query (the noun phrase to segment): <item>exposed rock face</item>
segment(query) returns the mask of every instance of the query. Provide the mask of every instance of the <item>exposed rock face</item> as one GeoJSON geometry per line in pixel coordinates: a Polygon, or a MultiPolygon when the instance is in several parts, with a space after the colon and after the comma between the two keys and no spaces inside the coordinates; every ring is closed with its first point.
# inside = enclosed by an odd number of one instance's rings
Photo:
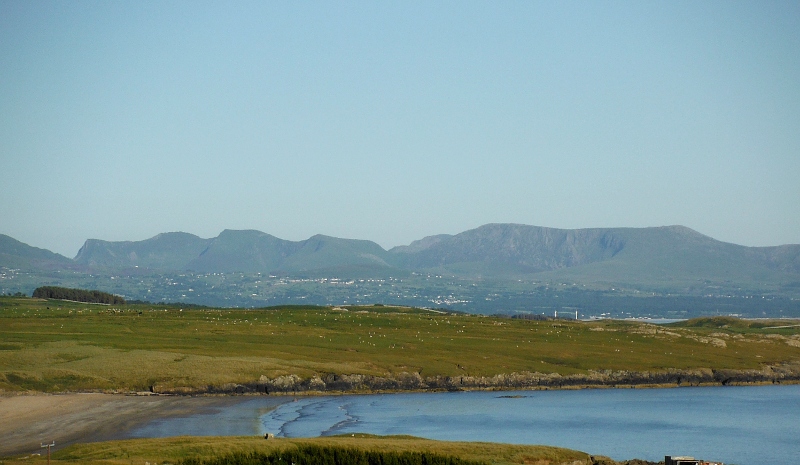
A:
{"type": "Polygon", "coordinates": [[[587,374],[565,375],[551,373],[525,372],[495,375],[490,377],[482,376],[437,376],[423,377],[417,372],[410,373],[406,372],[383,376],[356,374],[332,374],[316,375],[305,379],[293,374],[271,378],[262,375],[258,381],[252,383],[238,384],[229,383],[221,386],[209,386],[205,389],[153,387],[153,392],[181,394],[198,393],[260,393],[264,394],[330,392],[403,391],[511,390],[516,389],[559,389],[605,387],[626,387],[712,385],[731,385],[777,383],[800,383],[800,363],[765,367],[759,370],[717,370],[705,368],[689,370],[670,370],[658,372],[612,371],[598,371],[587,374]]]}
{"type": "Polygon", "coordinates": [[[487,263],[502,264],[517,271],[535,272],[582,265],[610,259],[623,250],[627,239],[623,230],[607,229],[592,229],[566,230],[514,224],[489,224],[452,236],[444,235],[429,237],[405,247],[397,247],[389,251],[399,257],[402,263],[413,268],[427,269],[462,263],[487,263]]]}

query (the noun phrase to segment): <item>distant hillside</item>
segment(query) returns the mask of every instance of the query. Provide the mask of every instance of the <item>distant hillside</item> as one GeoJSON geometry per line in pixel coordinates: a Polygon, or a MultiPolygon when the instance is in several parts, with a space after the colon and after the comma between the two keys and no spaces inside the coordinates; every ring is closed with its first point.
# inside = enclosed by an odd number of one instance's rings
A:
{"type": "Polygon", "coordinates": [[[542,279],[567,282],[669,286],[684,286],[709,282],[774,283],[800,282],[800,245],[787,245],[776,247],[747,247],[718,241],[683,226],[644,228],[615,228],[566,230],[514,224],[490,224],[452,236],[439,236],[434,240],[402,248],[392,249],[403,266],[415,269],[435,269],[461,275],[486,276],[535,274],[542,279]]]}
{"type": "Polygon", "coordinates": [[[0,267],[27,270],[54,270],[74,267],[75,263],[68,258],[44,249],[33,247],[23,243],[6,235],[0,234],[0,267]]]}
{"type": "Polygon", "coordinates": [[[615,230],[599,229],[564,230],[512,224],[490,224],[452,236],[436,236],[413,243],[406,248],[397,247],[391,250],[399,257],[399,263],[408,268],[421,269],[442,268],[452,272],[484,273],[488,271],[492,274],[499,272],[507,274],[532,273],[582,265],[611,259],[625,247],[625,238],[615,230]]]}
{"type": "Polygon", "coordinates": [[[440,242],[448,239],[454,236],[447,234],[442,234],[440,235],[428,236],[422,239],[414,241],[409,246],[398,246],[390,249],[390,252],[395,253],[401,253],[410,254],[417,253],[430,248],[440,242]]]}
{"type": "Polygon", "coordinates": [[[139,267],[165,271],[174,271],[186,269],[186,264],[193,260],[208,247],[212,240],[208,239],[203,239],[191,234],[180,232],[173,232],[160,234],[147,240],[132,242],[133,241],[114,242],[90,239],[82,246],[74,260],[79,264],[94,268],[124,268],[139,267]]]}
{"type": "Polygon", "coordinates": [[[673,290],[687,291],[692,288],[737,287],[753,290],[797,285],[800,281],[800,244],[777,247],[747,247],[718,241],[684,227],[674,226],[670,227],[618,230],[626,245],[612,259],[588,264],[583,266],[542,273],[542,279],[587,283],[610,284],[617,283],[663,291],[673,290]]]}
{"type": "Polygon", "coordinates": [[[267,272],[278,268],[288,255],[292,254],[295,248],[291,241],[287,241],[259,231],[248,230],[244,231],[225,230],[217,237],[209,240],[207,247],[190,259],[183,263],[182,268],[195,271],[210,272],[267,272]]]}
{"type": "Polygon", "coordinates": [[[48,251],[28,246],[7,236],[0,236],[0,266],[51,269],[73,267],[108,272],[138,267],[139,271],[161,273],[189,271],[210,272],[274,273],[289,276],[370,277],[407,275],[411,272],[444,274],[458,278],[483,279],[502,281],[522,279],[541,282],[577,283],[604,289],[622,287],[650,291],[695,295],[714,294],[714,289],[742,291],[786,292],[795,296],[800,286],[800,245],[785,245],[773,247],[747,247],[718,241],[685,227],[560,229],[514,224],[490,224],[458,234],[432,236],[386,251],[374,242],[317,235],[302,241],[289,241],[258,231],[225,230],[216,238],[204,239],[184,232],[164,233],[143,241],[110,242],[88,239],[73,261],[48,251]]]}
{"type": "Polygon", "coordinates": [[[93,239],[87,240],[75,259],[76,263],[97,269],[108,269],[137,267],[160,271],[241,272],[305,272],[317,270],[333,270],[346,271],[351,268],[367,269],[388,268],[391,255],[373,241],[342,239],[321,235],[317,235],[303,241],[287,241],[259,231],[249,230],[224,230],[217,238],[205,239],[186,233],[164,233],[143,241],[110,242],[93,239]]]}
{"type": "Polygon", "coordinates": [[[259,231],[241,231],[225,230],[216,238],[212,239],[208,247],[198,256],[185,265],[186,269],[197,271],[214,272],[306,272],[316,270],[341,270],[351,267],[388,267],[386,260],[388,253],[373,241],[342,239],[320,235],[315,236],[303,241],[291,241],[280,239],[259,231]]]}
{"type": "Polygon", "coordinates": [[[343,239],[320,235],[316,235],[306,240],[301,242],[298,250],[282,264],[281,270],[292,271],[307,271],[317,269],[340,269],[352,267],[366,267],[383,268],[391,266],[389,262],[391,258],[388,252],[372,241],[343,239]]]}

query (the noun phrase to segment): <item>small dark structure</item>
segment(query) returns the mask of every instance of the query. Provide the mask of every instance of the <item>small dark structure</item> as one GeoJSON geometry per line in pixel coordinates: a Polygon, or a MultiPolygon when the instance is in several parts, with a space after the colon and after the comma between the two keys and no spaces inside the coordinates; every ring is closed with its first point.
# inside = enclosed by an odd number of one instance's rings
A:
{"type": "Polygon", "coordinates": [[[697,460],[692,457],[684,456],[678,456],[674,457],[670,456],[665,456],[665,465],[700,465],[702,461],[697,460]]]}
{"type": "Polygon", "coordinates": [[[694,457],[682,456],[678,456],[674,457],[670,456],[665,456],[665,465],[725,465],[720,462],[710,462],[708,461],[695,459],[694,457]]]}

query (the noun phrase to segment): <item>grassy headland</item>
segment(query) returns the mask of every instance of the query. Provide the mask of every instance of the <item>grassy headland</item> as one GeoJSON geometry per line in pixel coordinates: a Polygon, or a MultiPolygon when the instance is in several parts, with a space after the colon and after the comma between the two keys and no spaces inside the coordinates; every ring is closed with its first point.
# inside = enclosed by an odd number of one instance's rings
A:
{"type": "Polygon", "coordinates": [[[627,321],[534,321],[439,312],[419,309],[377,306],[336,308],[322,307],[289,307],[249,310],[194,308],[151,305],[112,306],[16,297],[0,297],[0,390],[53,392],[103,390],[109,391],[216,392],[374,391],[378,390],[563,387],[589,385],[649,385],[790,381],[800,380],[800,325],[784,320],[774,322],[710,319],[694,320],[667,327],[627,321]]]}

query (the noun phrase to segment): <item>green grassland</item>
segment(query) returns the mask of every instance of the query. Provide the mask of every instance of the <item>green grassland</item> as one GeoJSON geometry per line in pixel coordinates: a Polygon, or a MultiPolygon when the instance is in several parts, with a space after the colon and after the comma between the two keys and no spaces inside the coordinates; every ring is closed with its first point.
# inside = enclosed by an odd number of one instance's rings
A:
{"type": "Polygon", "coordinates": [[[567,376],[609,372],[663,372],[671,370],[761,370],[766,366],[800,365],[800,325],[787,320],[753,322],[733,319],[701,319],[667,327],[626,321],[535,321],[450,313],[399,307],[288,307],[244,310],[145,305],[112,306],[16,297],[0,297],[0,390],[53,392],[101,390],[111,391],[180,390],[187,392],[290,375],[305,379],[330,374],[399,377],[414,373],[424,377],[485,377],[524,372],[567,376]]]}
{"type": "MultiPolygon", "coordinates": [[[[592,463],[587,453],[555,447],[515,445],[474,442],[449,442],[428,440],[406,436],[379,437],[369,435],[357,434],[353,436],[303,439],[281,439],[267,440],[251,437],[186,437],[113,441],[72,445],[53,454],[51,463],[63,465],[82,464],[103,465],[156,464],[177,463],[184,459],[194,457],[209,458],[239,452],[261,452],[268,453],[278,450],[286,450],[304,445],[344,447],[383,452],[426,452],[489,464],[531,464],[592,463]]],[[[0,462],[4,465],[37,465],[46,463],[46,457],[8,458],[0,462]]]]}

